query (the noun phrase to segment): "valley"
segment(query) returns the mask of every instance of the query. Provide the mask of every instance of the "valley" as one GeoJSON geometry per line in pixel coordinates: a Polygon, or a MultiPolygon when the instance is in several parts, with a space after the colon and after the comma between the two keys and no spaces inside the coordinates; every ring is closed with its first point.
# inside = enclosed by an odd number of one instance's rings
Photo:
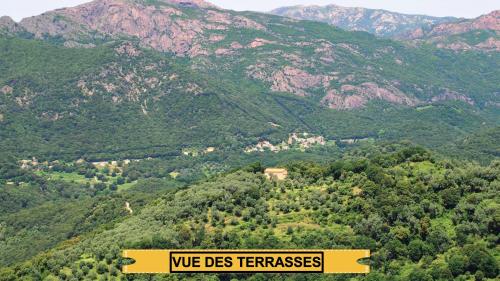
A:
{"type": "Polygon", "coordinates": [[[0,17],[0,253],[0,281],[23,280],[271,280],[434,281],[497,280],[500,273],[499,231],[500,143],[500,54],[498,47],[498,11],[473,19],[443,18],[399,14],[386,11],[333,6],[284,8],[268,13],[227,10],[202,0],[96,0],[76,6],[49,11],[17,22],[8,17],[0,17]],[[120,268],[132,261],[121,256],[122,249],[370,249],[370,275],[271,274],[210,274],[124,275],[120,268]]]}

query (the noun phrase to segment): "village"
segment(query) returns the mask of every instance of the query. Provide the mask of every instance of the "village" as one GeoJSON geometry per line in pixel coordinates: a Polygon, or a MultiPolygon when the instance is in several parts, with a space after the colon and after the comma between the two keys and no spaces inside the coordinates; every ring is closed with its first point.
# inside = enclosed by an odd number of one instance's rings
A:
{"type": "Polygon", "coordinates": [[[268,141],[267,140],[261,141],[255,145],[247,147],[244,151],[247,153],[269,151],[277,153],[278,152],[293,149],[305,150],[314,146],[323,146],[327,144],[327,142],[323,136],[315,136],[308,133],[293,133],[289,135],[288,140],[275,145],[268,141]]]}
{"type": "Polygon", "coordinates": [[[303,133],[293,133],[289,135],[288,140],[282,142],[278,144],[274,144],[267,140],[263,140],[254,145],[246,147],[244,150],[245,153],[262,152],[268,151],[276,153],[293,149],[303,151],[314,147],[332,145],[352,145],[363,142],[374,140],[370,138],[354,138],[335,140],[328,140],[324,137],[320,135],[315,135],[305,132],[303,133]]]}

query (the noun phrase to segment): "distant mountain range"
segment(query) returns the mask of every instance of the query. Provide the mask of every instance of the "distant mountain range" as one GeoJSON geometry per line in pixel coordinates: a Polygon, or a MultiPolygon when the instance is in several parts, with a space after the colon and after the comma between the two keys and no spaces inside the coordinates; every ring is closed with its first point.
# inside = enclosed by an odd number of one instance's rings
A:
{"type": "Polygon", "coordinates": [[[381,10],[343,7],[334,5],[326,6],[296,6],[279,8],[270,12],[274,14],[302,20],[321,21],[351,31],[365,31],[378,36],[404,40],[414,40],[419,43],[431,43],[438,47],[456,50],[477,50],[500,51],[500,11],[494,11],[486,15],[481,16],[475,19],[461,19],[450,17],[433,17],[422,15],[410,15],[381,10]]]}
{"type": "Polygon", "coordinates": [[[437,24],[429,27],[422,27],[415,30],[407,35],[407,39],[415,39],[419,41],[434,43],[438,48],[445,48],[455,50],[475,50],[500,51],[500,9],[474,19],[464,20],[437,24]]]}
{"type": "Polygon", "coordinates": [[[379,36],[388,37],[400,37],[419,28],[429,27],[436,24],[459,21],[459,18],[449,17],[435,17],[423,15],[412,15],[393,12],[387,10],[345,7],[336,5],[318,6],[306,6],[300,5],[298,6],[284,7],[276,9],[270,12],[273,14],[304,20],[311,20],[325,22],[344,29],[352,31],[365,31],[379,36]]]}

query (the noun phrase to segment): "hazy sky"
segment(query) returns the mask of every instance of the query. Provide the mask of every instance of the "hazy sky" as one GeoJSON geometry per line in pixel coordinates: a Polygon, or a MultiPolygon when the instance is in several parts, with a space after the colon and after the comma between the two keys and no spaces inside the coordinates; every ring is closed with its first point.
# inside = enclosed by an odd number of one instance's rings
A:
{"type": "MultiPolygon", "coordinates": [[[[500,8],[500,0],[214,0],[209,1],[223,8],[238,10],[268,11],[277,7],[295,5],[318,5],[337,4],[342,6],[376,8],[383,9],[405,13],[418,14],[424,14],[438,16],[451,16],[472,18],[500,8]]],[[[41,14],[46,11],[58,8],[72,6],[82,3],[88,2],[91,0],[0,0],[0,16],[5,15],[11,16],[17,21],[25,17],[41,14]]]]}

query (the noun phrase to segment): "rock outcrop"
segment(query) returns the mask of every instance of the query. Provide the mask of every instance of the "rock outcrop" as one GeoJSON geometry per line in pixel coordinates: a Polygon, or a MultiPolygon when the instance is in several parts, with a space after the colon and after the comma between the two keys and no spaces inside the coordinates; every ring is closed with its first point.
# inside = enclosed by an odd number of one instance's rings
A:
{"type": "Polygon", "coordinates": [[[161,0],[165,5],[148,5],[146,1],[106,0],[98,0],[78,6],[51,11],[38,16],[23,19],[20,24],[26,31],[32,33],[37,38],[42,39],[46,37],[62,37],[68,41],[67,47],[77,47],[80,40],[111,38],[118,38],[124,35],[138,38],[142,45],[159,51],[168,52],[184,56],[195,56],[208,54],[203,45],[212,40],[221,40],[213,35],[206,35],[207,31],[214,30],[225,30],[230,26],[234,27],[261,30],[265,29],[262,25],[244,16],[234,16],[227,12],[222,10],[215,11],[216,6],[202,0],[161,0]],[[186,15],[183,9],[192,8],[209,9],[203,12],[204,18],[198,17],[194,18],[186,15]]]}
{"type": "Polygon", "coordinates": [[[363,107],[368,101],[376,99],[385,101],[396,104],[411,106],[417,105],[419,101],[406,95],[394,86],[387,86],[383,87],[371,82],[367,82],[357,86],[345,84],[341,87],[340,91],[336,90],[332,90],[328,91],[327,95],[323,98],[322,103],[331,108],[336,109],[351,109],[363,107]]]}
{"type": "Polygon", "coordinates": [[[475,101],[465,95],[458,93],[458,92],[447,89],[443,89],[442,93],[438,95],[431,98],[430,102],[434,103],[442,101],[461,101],[469,104],[470,105],[475,105],[475,101]]]}
{"type": "Polygon", "coordinates": [[[7,16],[3,16],[1,17],[0,18],[0,34],[5,33],[15,33],[21,31],[22,29],[13,19],[7,16]]]}
{"type": "Polygon", "coordinates": [[[3,86],[1,89],[0,87],[0,92],[4,94],[11,94],[13,92],[13,88],[7,85],[3,86]]]}
{"type": "Polygon", "coordinates": [[[264,72],[270,67],[262,64],[254,65],[249,67],[247,72],[250,77],[271,83],[271,90],[277,92],[288,92],[300,96],[305,96],[310,95],[308,91],[317,88],[327,88],[333,77],[325,75],[315,75],[298,68],[290,66],[286,66],[282,69],[278,70],[271,74],[264,72]]]}

